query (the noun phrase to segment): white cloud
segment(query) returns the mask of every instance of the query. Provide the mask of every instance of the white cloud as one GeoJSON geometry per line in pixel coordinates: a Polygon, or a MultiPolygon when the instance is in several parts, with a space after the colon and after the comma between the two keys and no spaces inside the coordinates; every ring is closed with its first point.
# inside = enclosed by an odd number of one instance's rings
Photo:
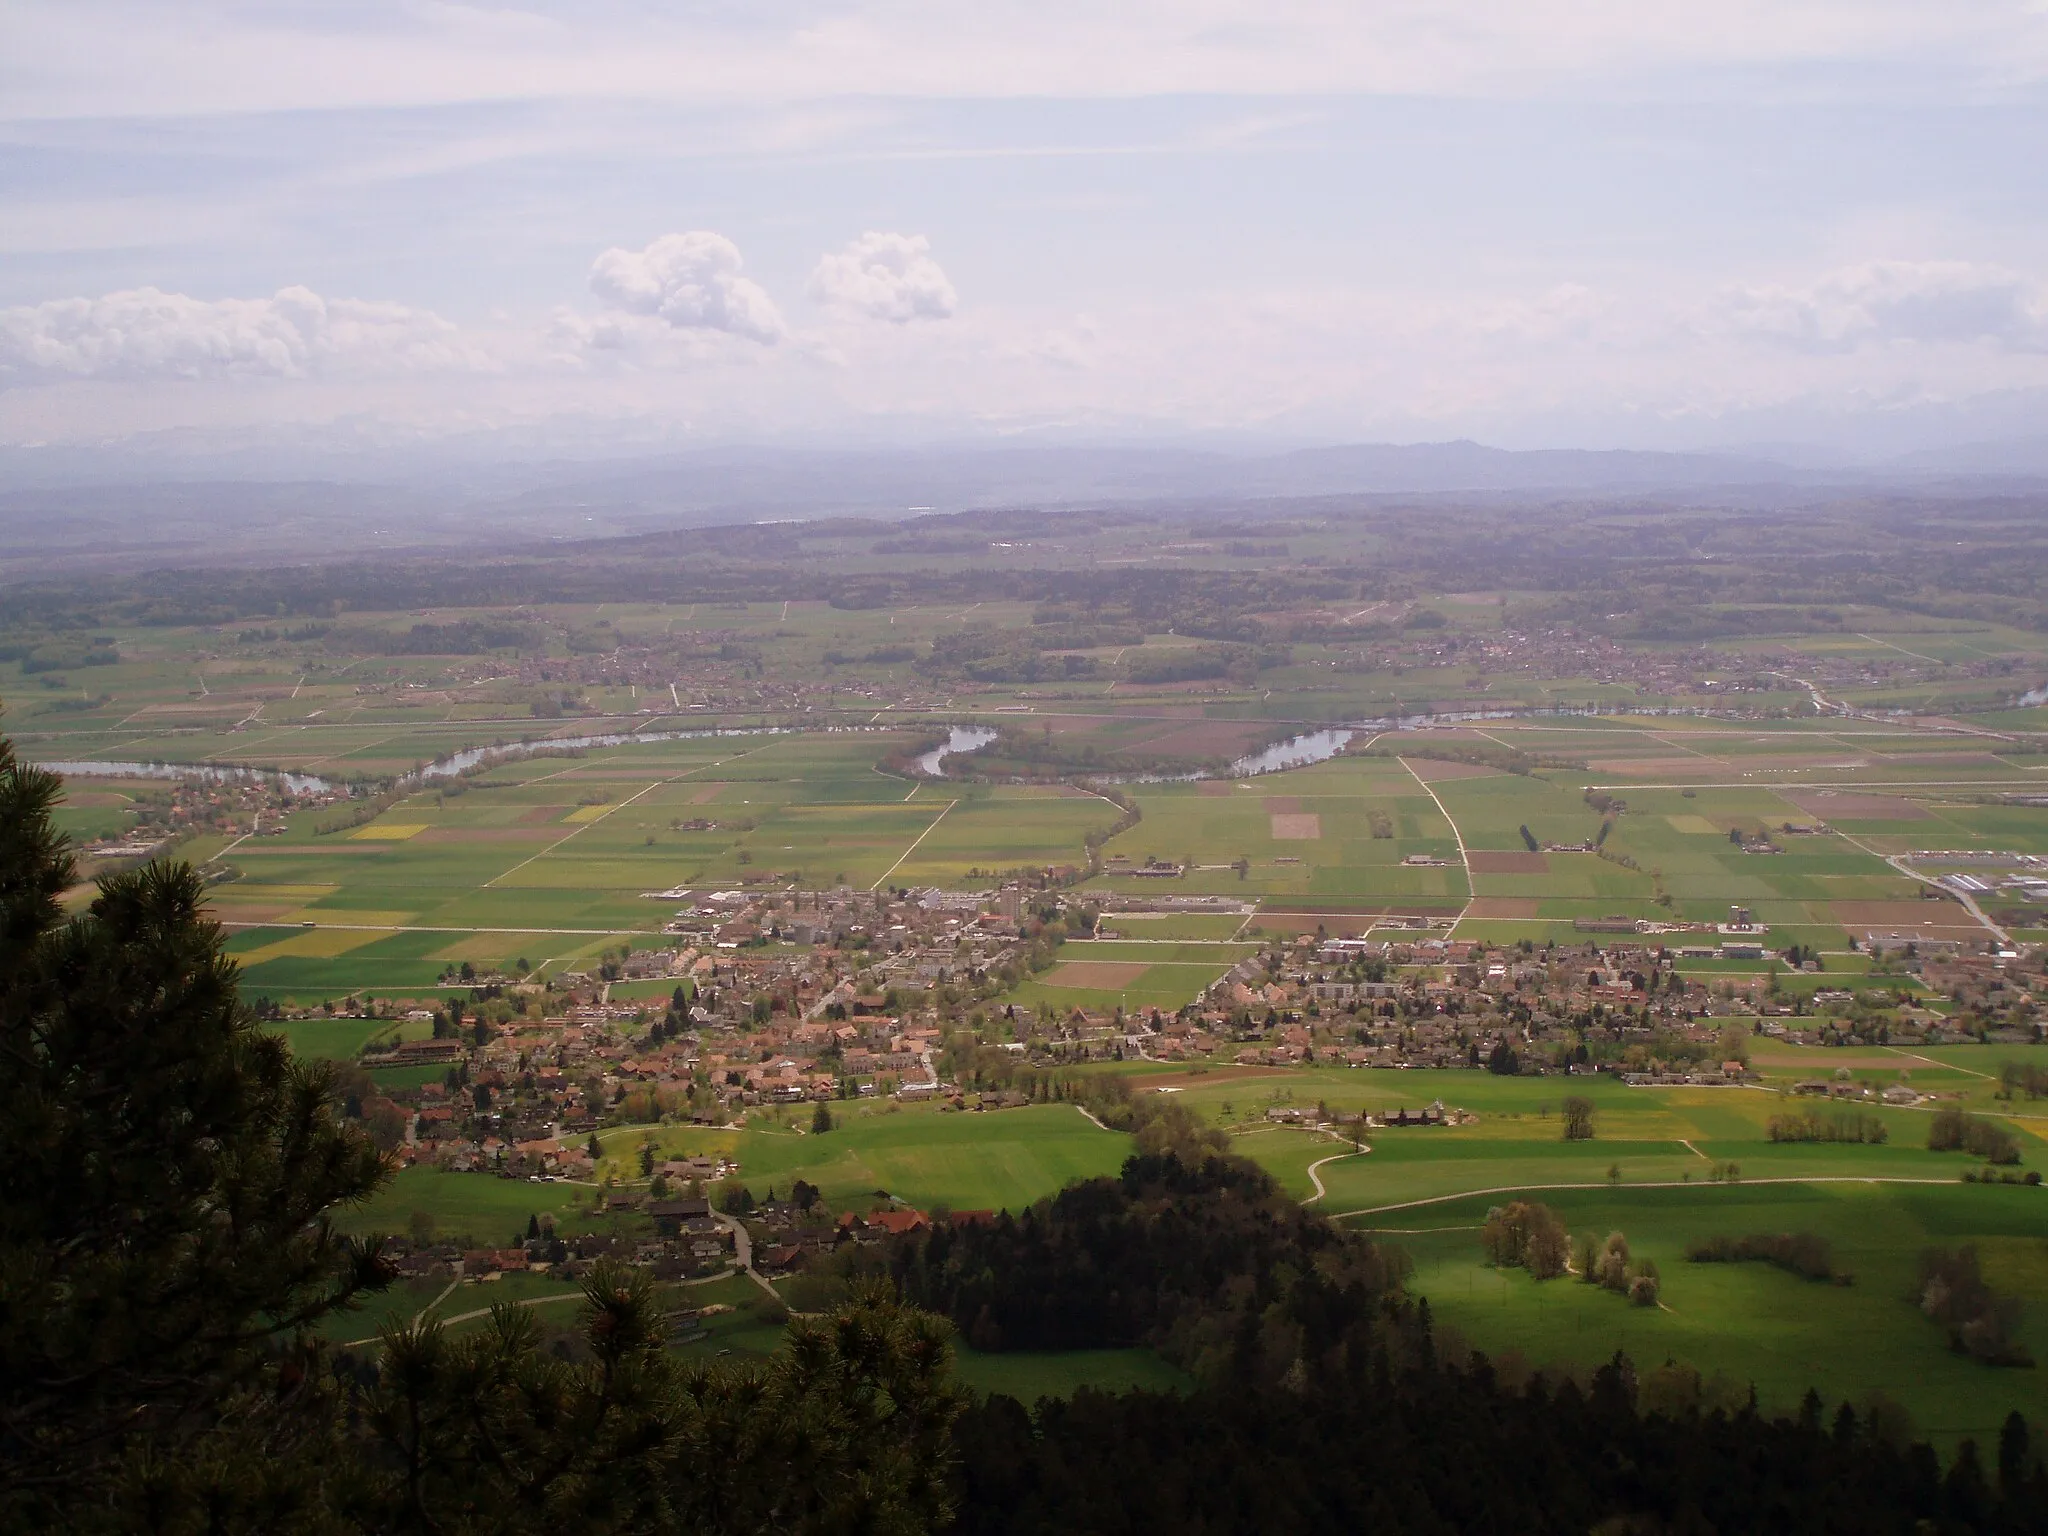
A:
{"type": "Polygon", "coordinates": [[[482,358],[461,340],[454,326],[433,313],[396,304],[327,298],[295,285],[266,298],[205,300],[148,287],[111,293],[96,299],[72,298],[0,310],[0,381],[75,378],[131,380],[250,377],[299,378],[322,373],[383,372],[482,366],[482,358]]]}
{"type": "Polygon", "coordinates": [[[1776,286],[1739,289],[1728,300],[1729,323],[1739,333],[1768,339],[1803,351],[1840,353],[1887,343],[1946,344],[1989,344],[2014,351],[2048,351],[2048,305],[2034,285],[2009,270],[1974,263],[1879,261],[1838,269],[1803,289],[1776,286]]]}
{"type": "MultiPolygon", "coordinates": [[[[707,230],[662,235],[640,251],[611,248],[595,259],[590,276],[590,287],[607,305],[631,315],[656,318],[677,329],[722,332],[770,345],[787,334],[783,318],[765,290],[740,274],[743,263],[738,248],[724,236],[707,230]]],[[[618,336],[617,326],[600,335],[618,336]]]]}
{"type": "Polygon", "coordinates": [[[808,292],[815,301],[832,307],[900,324],[917,319],[950,318],[958,304],[955,291],[945,272],[930,255],[927,237],[869,230],[840,250],[822,256],[811,278],[808,292]]]}

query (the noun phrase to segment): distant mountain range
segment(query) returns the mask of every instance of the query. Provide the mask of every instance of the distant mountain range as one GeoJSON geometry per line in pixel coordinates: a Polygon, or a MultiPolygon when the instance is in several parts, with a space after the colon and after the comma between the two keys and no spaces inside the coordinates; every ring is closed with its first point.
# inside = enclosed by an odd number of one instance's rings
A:
{"type": "Polygon", "coordinates": [[[461,544],[487,529],[496,543],[615,536],[666,527],[837,515],[897,518],[982,507],[1151,503],[1243,506],[1326,497],[1618,497],[1770,507],[1847,493],[1977,494],[2048,489],[2048,436],[1918,452],[1876,466],[1787,461],[1801,455],[1555,449],[1512,451],[1466,441],[1227,451],[1203,446],[966,445],[872,449],[722,447],[608,457],[594,450],[550,460],[485,437],[458,444],[355,443],[347,452],[196,451],[198,444],[0,450],[0,580],[21,578],[23,562],[46,568],[281,559],[461,544]]]}

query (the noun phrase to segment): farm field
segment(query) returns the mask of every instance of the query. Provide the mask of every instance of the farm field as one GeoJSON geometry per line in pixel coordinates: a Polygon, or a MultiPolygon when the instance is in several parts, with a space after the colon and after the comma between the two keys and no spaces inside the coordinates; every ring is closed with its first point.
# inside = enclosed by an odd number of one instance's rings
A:
{"type": "Polygon", "coordinates": [[[601,1171],[628,1177],[641,1145],[651,1142],[660,1157],[718,1151],[740,1163],[740,1177],[759,1199],[772,1187],[784,1194],[799,1177],[819,1187],[827,1203],[839,1209],[869,1209],[881,1191],[922,1209],[941,1204],[956,1210],[1021,1208],[1074,1180],[1115,1172],[1129,1154],[1130,1137],[1099,1128],[1069,1104],[1033,1105],[988,1113],[952,1112],[930,1105],[851,1103],[834,1104],[835,1130],[813,1135],[797,1119],[786,1127],[752,1123],[734,1132],[680,1127],[622,1128],[605,1134],[601,1171]]]}
{"type": "MultiPolygon", "coordinates": [[[[308,1006],[352,996],[433,998],[450,969],[582,971],[623,940],[654,944],[678,888],[988,888],[1013,872],[1055,870],[1078,899],[1222,898],[1223,911],[1116,912],[994,1002],[1038,1014],[1179,1009],[1270,934],[1361,934],[1419,920],[1437,937],[1586,944],[1586,918],[1718,924],[1747,907],[1777,954],[1795,943],[1819,952],[1825,970],[1782,977],[1783,997],[1861,985],[1925,994],[1851,946],[1876,929],[1975,945],[1994,935],[1930,878],[1973,869],[1971,850],[2048,856],[2048,708],[2027,704],[2048,650],[2032,631],[1837,603],[1832,627],[1716,605],[1743,623],[1712,646],[1712,672],[1743,677],[1739,701],[1685,683],[1664,664],[1690,645],[1632,642],[1627,662],[1551,652],[1527,666],[1481,664],[1473,650],[1533,644],[1517,592],[1302,599],[1284,621],[1307,638],[1199,675],[1173,675],[1201,646],[1170,611],[1100,620],[1045,602],[893,593],[868,601],[562,601],[487,608],[355,609],[317,636],[261,617],[175,624],[106,620],[92,667],[26,655],[0,662],[11,727],[31,758],[283,768],[361,786],[356,797],[263,826],[202,825],[179,851],[217,864],[209,895],[251,998],[308,1006]],[[1369,720],[1343,755],[1256,776],[1229,765],[1296,731],[1369,720]],[[899,770],[958,723],[1000,727],[989,757],[921,781],[899,770]],[[447,783],[403,778],[450,754],[533,739],[543,748],[447,783]],[[467,626],[490,631],[449,655],[416,648],[467,626]],[[986,666],[1006,643],[1037,663],[986,666]],[[1184,867],[1172,880],[1137,873],[1154,860],[1184,867]]],[[[1625,1347],[1646,1369],[1667,1357],[1717,1370],[1782,1406],[1815,1381],[1833,1398],[1888,1390],[1942,1443],[1983,1431],[2005,1405],[2048,1412],[2037,1372],[1990,1372],[1954,1357],[1905,1298],[1922,1246],[1976,1242],[1993,1281],[2029,1304],[2022,1336],[2048,1360],[2048,1206],[2040,1189],[1961,1185],[1962,1159],[1927,1152],[1925,1111],[1877,1108],[1885,1145],[1771,1144],[1764,1129],[1794,1083],[1819,1078],[1940,1093],[2013,1127],[2028,1168],[2048,1166],[2048,1102],[1996,1098],[2001,1061],[2048,1066],[2048,1046],[1798,1048],[1755,1037],[1760,1088],[1679,1089],[1456,1072],[1094,1066],[1163,1085],[1317,1208],[1407,1247],[1437,1317],[1483,1348],[1590,1365],[1625,1347]],[[1603,1291],[1485,1269],[1472,1228],[1514,1190],[1548,1200],[1576,1231],[1622,1230],[1664,1273],[1663,1309],[1631,1309],[1603,1291]],[[1783,1230],[1826,1234],[1856,1285],[1819,1288],[1763,1266],[1690,1266],[1682,1250],[1698,1236],[1783,1230]],[[1411,1112],[1439,1100],[1477,1115],[1471,1125],[1375,1131],[1371,1153],[1265,1121],[1271,1106],[1411,1112]],[[1596,1140],[1564,1143],[1557,1104],[1567,1090],[1596,1102],[1596,1140]]],[[[975,1114],[863,1100],[834,1102],[835,1130],[811,1135],[805,1112],[750,1111],[743,1129],[607,1126],[600,1176],[634,1183],[640,1150],[727,1153],[757,1197],[807,1179],[834,1207],[1015,1208],[1120,1165],[1132,1143],[1062,1103],[975,1114]]],[[[538,1214],[574,1229],[605,1225],[595,1187],[410,1170],[341,1220],[351,1231],[404,1230],[418,1212],[445,1233],[504,1243],[538,1214]]],[[[1077,1385],[1175,1384],[1152,1355],[985,1356],[961,1350],[962,1379],[1027,1398],[1077,1385]]],[[[163,782],[138,775],[75,778],[59,824],[80,840],[124,835],[163,782]]],[[[430,1025],[309,1017],[278,1026],[301,1058],[348,1063],[374,1037],[418,1038],[430,1025]]],[[[2007,940],[2048,938],[2048,907],[2005,887],[1981,902],[2007,940]]],[[[693,1349],[764,1353],[781,1331],[741,1306],[693,1349]]],[[[524,1278],[456,1291],[441,1312],[561,1293],[524,1278]]],[[[350,1339],[434,1299],[408,1290],[335,1327],[350,1339]]],[[[1772,960],[1684,959],[1694,979],[1748,981],[1772,960]]],[[[609,1000],[660,1005],[673,981],[618,982],[609,1000]]],[[[442,1067],[379,1070],[380,1089],[441,1080],[442,1067]]],[[[844,568],[887,575],[902,562],[857,544],[844,568]]],[[[1345,547],[1326,529],[1288,535],[1298,553],[1345,547]]],[[[1106,535],[1093,553],[1151,557],[1106,535]]],[[[752,1303],[748,1281],[703,1296],[752,1303]]]]}
{"type": "Polygon", "coordinates": [[[2048,1389],[2039,1371],[1989,1368],[1950,1351],[1939,1327],[1921,1316],[1912,1299],[1920,1249],[1973,1243],[1992,1287],[2030,1302],[2019,1336],[2038,1360],[2048,1349],[2048,1322],[2037,1302],[2048,1290],[2048,1234],[2038,1189],[1952,1185],[1797,1184],[1763,1186],[1745,1183],[1673,1189],[1574,1190],[1540,1194],[1574,1232],[1623,1232],[1634,1255],[1652,1258],[1662,1275],[1661,1307],[1642,1308],[1569,1276],[1547,1282],[1485,1266],[1476,1230],[1497,1196],[1450,1201],[1395,1217],[1360,1218],[1355,1224],[1389,1231],[1415,1260],[1414,1289],[1430,1298],[1434,1316],[1489,1353],[1515,1352],[1531,1363],[1568,1362],[1589,1370],[1622,1349],[1644,1370],[1669,1359],[1692,1366],[1738,1401],[1752,1382],[1766,1411],[1791,1412],[1807,1389],[1818,1384],[1828,1401],[1860,1403],[1881,1392],[1908,1408],[1920,1433],[1946,1448],[1965,1436],[1985,1441],[2014,1407],[2032,1417],[2048,1408],[2048,1389]],[[1694,1264],[1684,1259],[1687,1244],[1707,1237],[1810,1231],[1830,1240],[1835,1264],[1856,1276],[1849,1287],[1805,1280],[1765,1264],[1694,1264]]]}
{"type": "Polygon", "coordinates": [[[767,873],[791,883],[958,885],[974,872],[1081,859],[1083,836],[1114,818],[1117,809],[1098,799],[1051,788],[914,785],[873,769],[888,744],[873,737],[777,737],[699,741],[599,749],[577,760],[537,759],[492,771],[490,788],[408,794],[362,825],[323,833],[323,812],[300,813],[282,835],[240,843],[230,855],[240,878],[216,890],[214,905],[252,993],[297,1001],[371,990],[431,991],[444,967],[465,961],[491,968],[573,969],[620,938],[654,933],[670,909],[647,894],[679,886],[724,887],[767,873]]]}
{"type": "MultiPolygon", "coordinates": [[[[1975,1242],[1993,1282],[2026,1299],[2048,1294],[2048,1209],[2042,1189],[1960,1184],[1961,1158],[1925,1151],[1925,1114],[1876,1109],[1893,1134],[1885,1146],[1772,1145],[1763,1123],[1788,1102],[1776,1092],[1735,1089],[1632,1089],[1607,1080],[1505,1079],[1482,1073],[1221,1070],[1201,1075],[1137,1072],[1134,1082],[1162,1081],[1205,1118],[1243,1126],[1233,1143],[1306,1199],[1312,1164],[1326,1192],[1319,1208],[1407,1248],[1416,1263],[1414,1290],[1479,1348],[1593,1366],[1621,1347],[1645,1366],[1672,1357],[1785,1405],[1817,1380],[1834,1399],[1881,1389],[1906,1405],[1923,1432],[1946,1444],[2017,1405],[2030,1414],[2048,1403],[2032,1371],[1995,1371],[1955,1358],[1907,1299],[1920,1247],[1975,1242]],[[1648,1312],[1569,1280],[1541,1284],[1483,1266],[1475,1232],[1488,1207],[1518,1194],[1550,1203],[1575,1231],[1620,1231],[1664,1273],[1666,1310],[1648,1312]],[[1789,1230],[1827,1235],[1853,1287],[1816,1286],[1762,1265],[1688,1265],[1683,1246],[1696,1238],[1789,1230]],[[1470,1126],[1376,1130],[1365,1156],[1326,1135],[1248,1125],[1270,1105],[1326,1103],[1339,1110],[1418,1108],[1436,1098],[1479,1116],[1470,1126]],[[1597,1139],[1563,1143],[1555,1102],[1566,1087],[1595,1099],[1597,1139]],[[1740,1167],[1735,1183],[1709,1176],[1727,1162],[1740,1167]]],[[[1097,1129],[1068,1104],[978,1114],[846,1104],[837,1129],[818,1136],[765,1121],[736,1131],[631,1127],[605,1132],[606,1172],[630,1179],[643,1142],[663,1156],[716,1150],[735,1157],[757,1197],[804,1177],[838,1208],[861,1208],[883,1191],[919,1208],[1018,1208],[1076,1178],[1114,1172],[1129,1138],[1097,1129]]],[[[512,1232],[544,1212],[578,1230],[590,1223],[588,1189],[413,1170],[347,1220],[354,1230],[403,1228],[413,1209],[433,1213],[443,1231],[512,1232]]],[[[1076,1385],[1163,1384],[1166,1368],[1149,1355],[976,1357],[963,1349],[962,1377],[979,1388],[1029,1396],[1076,1385]]],[[[2048,1159],[2048,1119],[2032,1120],[2015,1104],[2028,1167],[2048,1159]]],[[[772,1349],[775,1330],[740,1318],[719,1348],[772,1349]]],[[[2023,1337],[2037,1355],[2048,1354],[2048,1318],[2030,1311],[2023,1337]]],[[[1969,1081],[1972,1047],[1950,1047],[1940,1069],[1969,1081]]]]}
{"type": "MultiPolygon", "coordinates": [[[[1312,1164],[1326,1192],[1317,1208],[1407,1249],[1415,1261],[1414,1291],[1430,1298],[1434,1314],[1490,1353],[1513,1349],[1530,1362],[1565,1361],[1591,1368],[1622,1348],[1644,1368],[1671,1357],[1787,1408],[1810,1384],[1851,1401],[1880,1389],[1906,1405],[1924,1432],[1947,1444],[1994,1427],[2008,1408],[2048,1408],[2048,1394],[2031,1370],[1995,1370],[1955,1356],[1909,1301],[1921,1248],[1975,1243],[1994,1287],[2028,1303],[2025,1343],[2040,1358],[2048,1348],[2048,1320],[2031,1305],[2048,1293],[2048,1209],[2042,1188],[1960,1183],[1964,1159],[1925,1151],[1926,1113],[1876,1109],[1892,1135],[1885,1145],[1771,1144],[1764,1122],[1788,1103],[1777,1093],[1736,1089],[1635,1089],[1597,1080],[1520,1080],[1475,1073],[1330,1073],[1307,1071],[1241,1077],[1178,1089],[1193,1108],[1240,1123],[1270,1105],[1324,1102],[1341,1109],[1418,1107],[1433,1096],[1479,1115],[1474,1125],[1380,1129],[1362,1157],[1336,1138],[1287,1129],[1247,1129],[1232,1143],[1308,1199],[1312,1164]],[[1477,1234],[1487,1210],[1517,1197],[1549,1203],[1575,1232],[1622,1231],[1662,1272],[1664,1309],[1647,1311],[1572,1280],[1544,1283],[1485,1265],[1477,1234]],[[1815,1285],[1764,1265],[1691,1265],[1684,1246],[1703,1238],[1810,1230],[1829,1239],[1854,1286],[1815,1285]],[[1597,1104],[1594,1142],[1564,1143],[1554,1103],[1562,1088],[1586,1093],[1597,1104]],[[1730,1162],[1740,1169],[1735,1183],[1712,1176],[1730,1162]]],[[[2009,1121],[2021,1135],[2028,1167],[2048,1159],[2048,1118],[2027,1117],[2023,1102],[2009,1121]]],[[[1945,1048],[1946,1071],[1960,1077],[1973,1069],[1965,1048],[1945,1048]]]]}
{"type": "MultiPolygon", "coordinates": [[[[1928,848],[2048,854],[2048,809],[1998,801],[2035,784],[2033,762],[1908,727],[1729,726],[1677,717],[1555,726],[1504,720],[1482,732],[1420,731],[1374,737],[1371,752],[1249,778],[1127,785],[1140,819],[1108,844],[1086,894],[1153,896],[1163,887],[1125,872],[1154,858],[1187,866],[1166,893],[1259,902],[1254,918],[1149,912],[1115,917],[1120,937],[1219,938],[1278,931],[1364,932],[1384,913],[1454,922],[1457,937],[1573,941],[1575,918],[1717,921],[1746,905],[1778,949],[1797,942],[1852,967],[1851,936],[1874,929],[1969,941],[1986,933],[1965,909],[1887,859],[1928,848]],[[1513,748],[1548,766],[1517,774],[1440,755],[1513,748]],[[1769,834],[1773,853],[1745,852],[1729,835],[1769,834]],[[1530,852],[1526,842],[1573,846],[1602,840],[1599,852],[1530,852]]],[[[977,885],[1014,869],[1085,863],[1085,839],[1117,819],[1118,807],[1073,784],[914,783],[876,764],[931,729],[906,723],[896,729],[713,736],[601,746],[498,764],[476,781],[397,793],[360,823],[322,809],[294,813],[275,835],[194,840],[193,856],[219,855],[235,875],[211,894],[253,992],[289,1002],[431,987],[448,963],[575,969],[624,936],[653,933],[666,913],[646,892],[774,878],[803,885],[977,885]]],[[[28,750],[199,758],[326,771],[406,771],[441,752],[494,739],[457,723],[404,721],[361,727],[282,726],[266,735],[37,739],[28,750]]],[[[77,779],[67,814],[79,835],[114,834],[146,781],[77,779]]],[[[1156,966],[1131,1001],[1176,1007],[1201,984],[1156,966]]],[[[2012,934],[2040,931],[2021,901],[2001,898],[2012,934]]],[[[1039,978],[1023,1001],[1048,1005],[1076,987],[1039,978]]],[[[1081,987],[1077,1005],[1095,1007],[1125,988],[1081,987]]],[[[650,732],[700,722],[657,716],[629,721],[650,732]]],[[[1073,730],[1093,731],[1099,717],[1073,716],[1073,730]]]]}

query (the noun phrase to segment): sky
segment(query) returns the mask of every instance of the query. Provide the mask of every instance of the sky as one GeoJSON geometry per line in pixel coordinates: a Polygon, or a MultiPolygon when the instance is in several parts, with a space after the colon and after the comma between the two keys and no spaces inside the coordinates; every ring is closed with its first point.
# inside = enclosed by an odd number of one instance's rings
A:
{"type": "Polygon", "coordinates": [[[640,441],[876,444],[939,440],[1486,441],[1509,447],[1829,445],[1866,454],[2048,431],[2048,0],[1118,0],[883,0],[456,4],[401,0],[0,0],[0,444],[91,443],[181,428],[248,437],[338,428],[417,439],[488,429],[640,441]]]}

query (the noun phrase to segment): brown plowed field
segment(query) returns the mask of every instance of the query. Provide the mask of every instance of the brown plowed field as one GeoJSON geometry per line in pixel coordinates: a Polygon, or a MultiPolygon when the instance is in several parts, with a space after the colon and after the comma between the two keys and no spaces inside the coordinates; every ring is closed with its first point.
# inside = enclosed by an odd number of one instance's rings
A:
{"type": "Polygon", "coordinates": [[[238,904],[214,903],[211,915],[225,925],[270,923],[297,909],[303,903],[283,902],[238,904]]]}
{"type": "Polygon", "coordinates": [[[1270,818],[1270,835],[1275,840],[1318,840],[1321,836],[1319,815],[1315,814],[1273,814],[1270,818]]]}
{"type": "Polygon", "coordinates": [[[1465,915],[1471,918],[1530,919],[1538,916],[1538,902],[1535,898],[1479,897],[1472,901],[1465,915]]]}
{"type": "Polygon", "coordinates": [[[1109,990],[1131,985],[1150,968],[1145,963],[1094,961],[1090,962],[1069,962],[1056,967],[1045,979],[1044,985],[1052,986],[1109,990]]]}
{"type": "Polygon", "coordinates": [[[1496,775],[1503,771],[1479,764],[1405,756],[1401,760],[1425,783],[1496,775]]]}
{"type": "Polygon", "coordinates": [[[1919,928],[1976,931],[1979,926],[1960,905],[1944,901],[1902,900],[1898,901],[1838,901],[1825,904],[1834,922],[1843,926],[1906,930],[1919,928]]]}
{"type": "Polygon", "coordinates": [[[1185,725],[1168,725],[1156,734],[1134,737],[1128,744],[1128,750],[1200,758],[1222,758],[1240,756],[1259,738],[1269,733],[1270,728],[1256,723],[1236,723],[1224,721],[1195,721],[1185,725]]]}
{"type": "Polygon", "coordinates": [[[1807,813],[1824,819],[1917,821],[1931,819],[1930,813],[1921,805],[1901,797],[1877,794],[1825,791],[1800,791],[1787,789],[1779,791],[1780,795],[1807,813]]]}
{"type": "Polygon", "coordinates": [[[549,828],[498,827],[494,828],[428,828],[413,840],[422,843],[521,843],[544,845],[553,840],[555,833],[549,828]]]}

